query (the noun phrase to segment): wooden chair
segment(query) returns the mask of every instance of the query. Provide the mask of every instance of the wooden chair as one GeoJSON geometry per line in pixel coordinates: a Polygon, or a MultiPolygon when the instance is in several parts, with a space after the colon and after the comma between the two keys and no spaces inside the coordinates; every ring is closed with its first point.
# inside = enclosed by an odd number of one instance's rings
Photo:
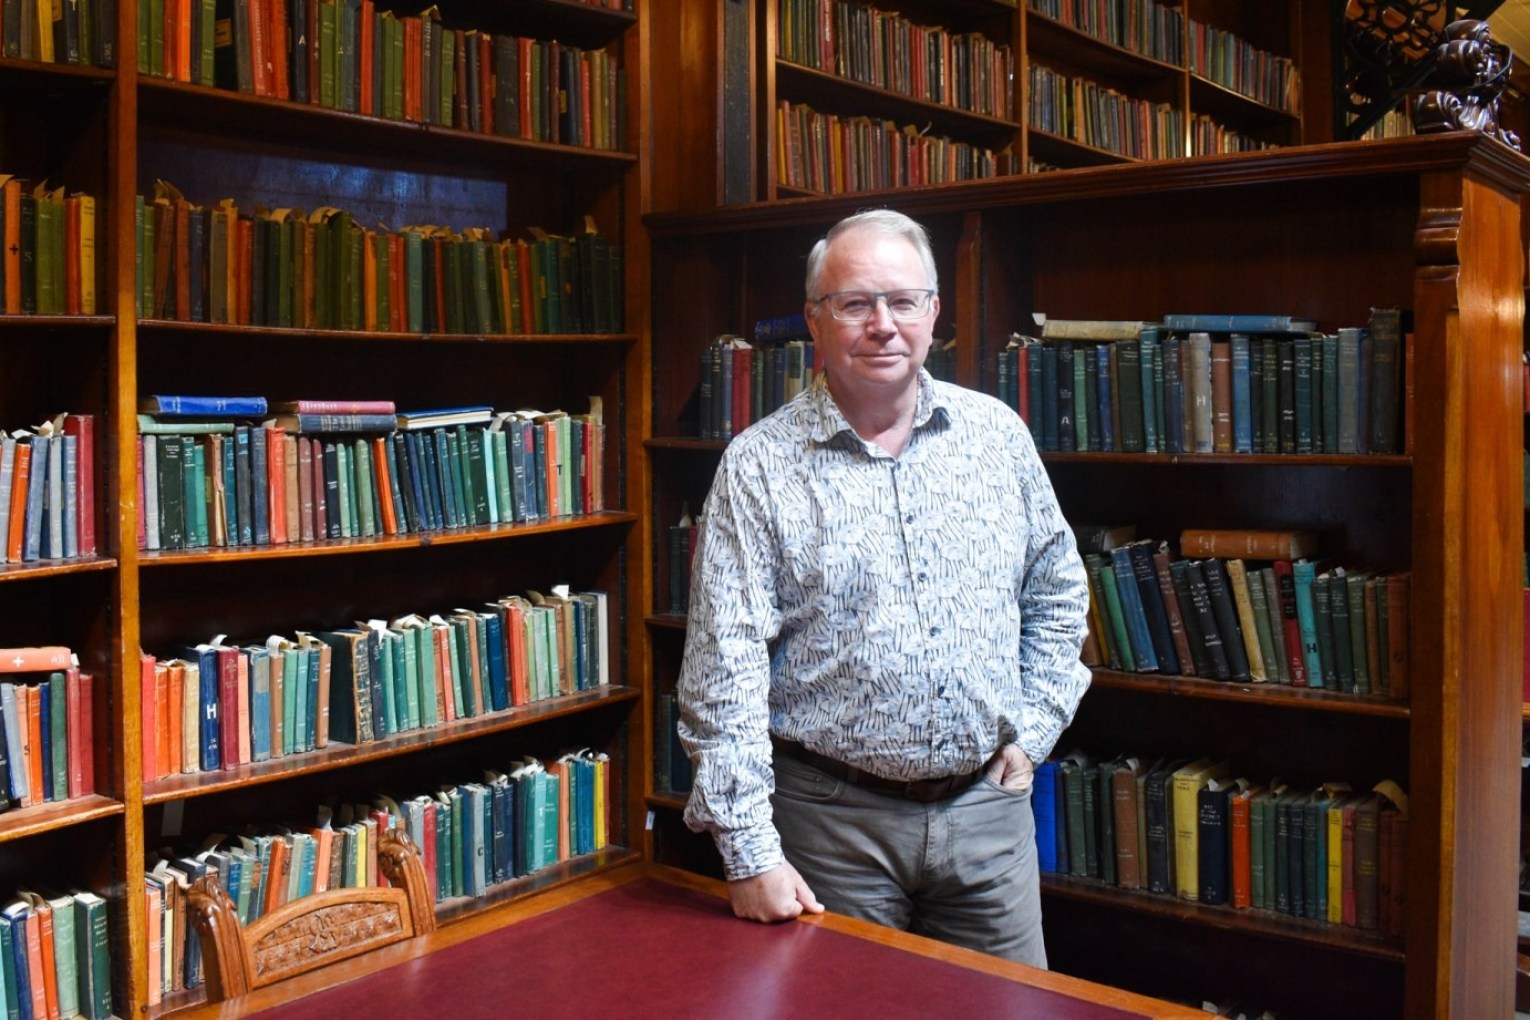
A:
{"type": "Polygon", "coordinates": [[[198,879],[188,891],[188,907],[202,947],[204,977],[209,1003],[231,998],[435,930],[434,908],[420,853],[401,830],[394,830],[379,837],[378,866],[393,886],[326,890],[288,903],[245,928],[239,921],[235,905],[212,874],[198,879]]]}

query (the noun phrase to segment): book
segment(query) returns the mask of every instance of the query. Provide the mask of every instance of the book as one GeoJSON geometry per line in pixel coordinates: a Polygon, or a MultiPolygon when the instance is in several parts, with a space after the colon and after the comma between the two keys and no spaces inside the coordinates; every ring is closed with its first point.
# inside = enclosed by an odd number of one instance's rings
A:
{"type": "Polygon", "coordinates": [[[1319,535],[1315,532],[1302,530],[1216,529],[1188,528],[1181,532],[1179,543],[1181,556],[1196,558],[1215,557],[1260,560],[1293,560],[1316,555],[1319,535]]]}
{"type": "Polygon", "coordinates": [[[1201,313],[1182,314],[1177,313],[1164,315],[1162,324],[1166,329],[1183,332],[1295,333],[1310,333],[1317,330],[1316,320],[1290,315],[1245,313],[1223,314],[1201,313]]]}
{"type": "Polygon", "coordinates": [[[465,406],[459,407],[406,411],[396,413],[396,428],[407,430],[428,429],[461,425],[486,424],[494,420],[495,413],[493,408],[488,406],[465,406]]]}
{"type": "Polygon", "coordinates": [[[266,399],[260,396],[203,396],[181,395],[153,395],[140,398],[138,410],[146,414],[165,416],[218,418],[260,416],[266,414],[268,409],[266,399]]]}
{"type": "Polygon", "coordinates": [[[1228,762],[1199,758],[1176,769],[1172,775],[1171,798],[1174,841],[1175,877],[1174,893],[1181,898],[1196,901],[1200,899],[1201,879],[1199,862],[1200,830],[1199,791],[1213,781],[1226,777],[1230,767],[1228,762]]]}

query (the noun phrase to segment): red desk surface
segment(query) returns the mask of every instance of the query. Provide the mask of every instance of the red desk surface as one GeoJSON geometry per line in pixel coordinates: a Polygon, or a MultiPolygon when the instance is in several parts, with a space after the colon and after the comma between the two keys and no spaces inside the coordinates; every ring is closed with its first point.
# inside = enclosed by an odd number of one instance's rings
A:
{"type": "Polygon", "coordinates": [[[371,1017],[530,1018],[762,1018],[847,1018],[1010,1017],[1103,1020],[1146,1016],[1025,984],[813,924],[760,925],[736,920],[725,899],[644,877],[534,917],[257,1014],[265,1020],[329,1020],[362,1012],[371,1017]]]}

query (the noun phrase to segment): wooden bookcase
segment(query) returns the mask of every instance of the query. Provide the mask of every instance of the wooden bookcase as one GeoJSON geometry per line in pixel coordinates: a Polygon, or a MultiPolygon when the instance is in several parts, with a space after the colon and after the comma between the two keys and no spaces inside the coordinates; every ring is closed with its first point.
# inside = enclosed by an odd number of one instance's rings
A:
{"type": "MultiPolygon", "coordinates": [[[[1104,26],[1080,25],[1043,12],[1053,5],[1025,0],[894,0],[873,4],[799,0],[714,0],[708,3],[678,4],[655,14],[655,38],[672,40],[675,68],[656,83],[656,116],[692,134],[679,143],[696,149],[694,159],[679,160],[661,188],[656,208],[698,208],[715,204],[809,196],[835,190],[792,181],[783,175],[784,154],[810,145],[808,138],[784,139],[777,118],[781,102],[871,128],[888,121],[904,129],[993,152],[1006,172],[1112,164],[1210,151],[1195,146],[1191,128],[1204,118],[1256,145],[1290,145],[1332,138],[1326,129],[1329,5],[1308,0],[1252,5],[1222,0],[1178,0],[1160,5],[1169,15],[1170,48],[1157,54],[1109,37],[1104,26]],[[806,22],[815,11],[831,26],[841,6],[883,12],[883,25],[943,28],[954,41],[973,34],[1009,55],[990,60],[993,79],[1011,81],[1005,102],[978,110],[922,97],[867,71],[845,73],[826,56],[816,60],[787,38],[812,34],[806,22]],[[1162,107],[1162,144],[1157,148],[1117,144],[1048,121],[1033,102],[1039,75],[1089,83],[1149,119],[1162,107]],[[1291,102],[1253,98],[1215,80],[1208,68],[1193,64],[1194,24],[1205,25],[1291,64],[1297,82],[1291,102]],[[1313,127],[1307,127],[1304,106],[1318,107],[1313,127]]],[[[813,38],[835,33],[841,54],[871,65],[869,16],[858,23],[861,41],[846,45],[849,30],[826,29],[813,38]]],[[[961,60],[953,57],[951,74],[960,81],[967,77],[961,60]]],[[[893,72],[913,76],[913,56],[893,72]]]]}
{"type": "MultiPolygon", "coordinates": [[[[118,3],[116,68],[104,70],[0,59],[4,172],[92,193],[99,203],[97,317],[0,316],[0,418],[13,429],[66,410],[97,415],[98,558],[0,567],[5,602],[0,645],[68,644],[95,675],[96,796],[0,814],[0,887],[91,888],[110,899],[116,1015],[148,1015],[148,948],[143,891],[146,860],[160,846],[182,846],[250,824],[309,824],[319,803],[478,779],[483,768],[587,746],[611,756],[610,848],[492,889],[486,899],[442,903],[443,921],[637,858],[641,852],[641,801],[647,733],[641,722],[642,632],[631,611],[642,484],[628,463],[645,427],[647,250],[639,217],[647,170],[647,13],[604,9],[576,0],[531,0],[506,7],[456,0],[440,6],[444,24],[613,50],[627,71],[627,134],[616,151],[514,139],[327,109],[136,74],[138,4],[118,3]],[[155,553],[139,550],[135,413],[140,396],[151,392],[393,400],[402,408],[481,405],[586,411],[591,394],[602,397],[605,417],[604,513],[387,538],[155,553]],[[141,779],[139,653],[166,655],[222,632],[242,642],[416,611],[435,612],[560,583],[608,592],[612,683],[606,687],[355,746],[344,745],[232,770],[146,782],[141,779]],[[135,305],[135,199],[162,177],[199,205],[231,197],[243,208],[336,206],[373,225],[441,224],[521,236],[532,227],[573,235],[589,220],[624,251],[625,332],[605,334],[421,335],[222,326],[141,318],[135,305]]],[[[159,1015],[196,1001],[192,995],[165,1001],[159,1015]]]]}
{"type": "MultiPolygon", "coordinates": [[[[1317,696],[1293,689],[1100,672],[1059,749],[1229,757],[1240,775],[1285,778],[1295,790],[1342,778],[1360,790],[1391,777],[1411,796],[1404,938],[1116,890],[1093,881],[1046,877],[1044,915],[1053,968],[1171,999],[1235,999],[1294,1016],[1507,1016],[1514,982],[1512,895],[1519,819],[1516,801],[1522,636],[1518,561],[1501,553],[1523,547],[1515,423],[1519,420],[1524,258],[1520,212],[1529,162],[1489,139],[1456,133],[1390,141],[1323,145],[1016,177],[880,196],[931,229],[944,295],[936,339],[956,337],[959,381],[994,393],[997,350],[1038,311],[1060,318],[1153,319],[1173,311],[1285,311],[1314,318],[1324,330],[1365,322],[1370,307],[1403,307],[1412,317],[1405,454],[1386,456],[1045,455],[1065,513],[1080,520],[1131,520],[1147,536],[1175,537],[1184,526],[1316,527],[1333,536],[1334,555],[1411,573],[1411,698],[1405,703],[1317,696]]],[[[847,196],[648,217],[653,260],[653,417],[648,448],[651,547],[646,600],[654,696],[673,688],[685,623],[668,613],[666,535],[683,499],[698,508],[723,445],[685,438],[701,348],[713,337],[801,307],[804,256],[825,229],[866,202],[847,196]]],[[[704,841],[686,840],[677,797],[650,788],[660,860],[709,862],[704,841]]]]}

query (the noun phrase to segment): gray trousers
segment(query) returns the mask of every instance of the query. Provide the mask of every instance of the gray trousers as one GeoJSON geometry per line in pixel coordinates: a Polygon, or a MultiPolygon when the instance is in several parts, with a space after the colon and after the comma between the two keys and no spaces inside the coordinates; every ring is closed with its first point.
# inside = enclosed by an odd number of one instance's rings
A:
{"type": "Polygon", "coordinates": [[[778,755],[775,760],[774,820],[787,858],[829,910],[1039,967],[1045,967],[1034,822],[1029,791],[1011,791],[983,779],[952,799],[926,804],[867,790],[834,778],[806,764],[778,755]]]}

